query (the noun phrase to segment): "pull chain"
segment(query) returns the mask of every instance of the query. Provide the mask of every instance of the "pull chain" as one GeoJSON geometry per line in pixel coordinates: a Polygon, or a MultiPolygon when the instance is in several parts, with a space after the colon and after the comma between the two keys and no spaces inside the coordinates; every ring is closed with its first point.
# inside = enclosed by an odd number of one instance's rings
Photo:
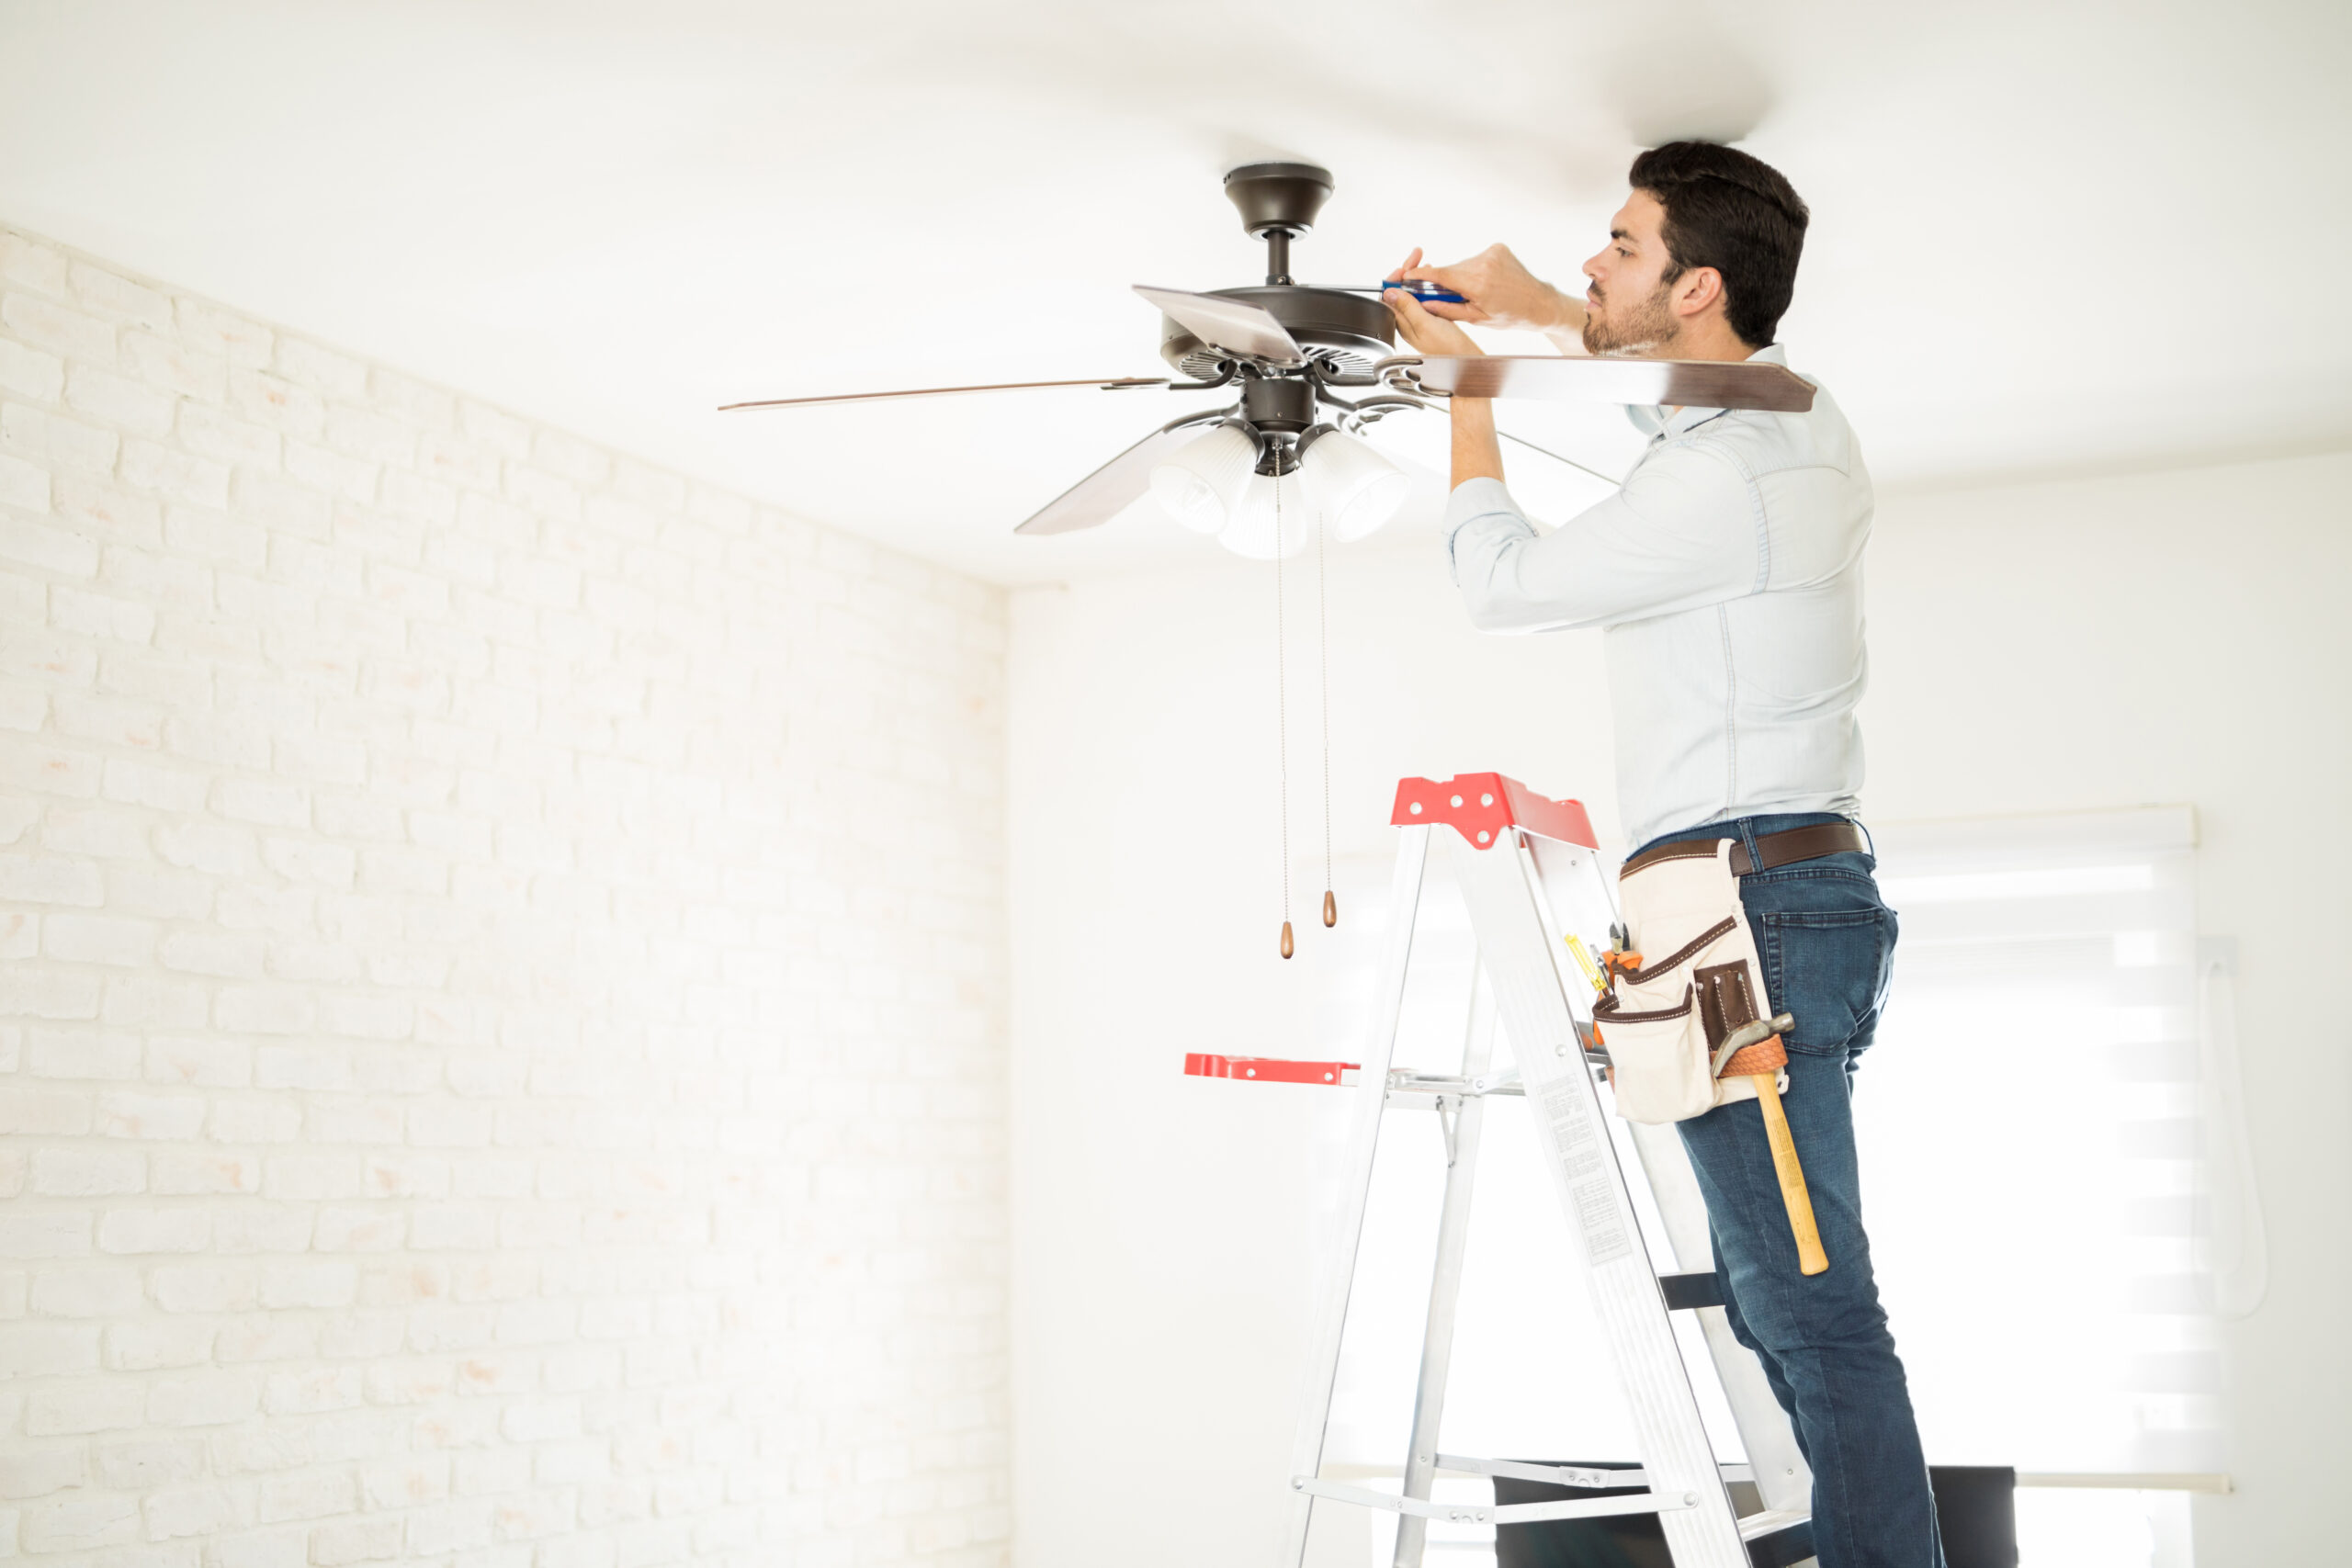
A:
{"type": "Polygon", "coordinates": [[[1337,926],[1337,908],[1332,879],[1328,610],[1328,571],[1326,558],[1327,525],[1318,511],[1317,525],[1318,609],[1318,665],[1320,686],[1321,748],[1326,886],[1322,908],[1322,922],[1328,929],[1337,926]]]}
{"type": "Polygon", "coordinates": [[[1281,793],[1279,816],[1281,835],[1283,920],[1280,940],[1280,955],[1286,961],[1294,955],[1295,944],[1290,911],[1290,872],[1287,829],[1287,801],[1286,699],[1284,675],[1283,534],[1282,519],[1280,459],[1277,452],[1273,481],[1277,604],[1276,675],[1278,727],[1278,767],[1281,793]]]}

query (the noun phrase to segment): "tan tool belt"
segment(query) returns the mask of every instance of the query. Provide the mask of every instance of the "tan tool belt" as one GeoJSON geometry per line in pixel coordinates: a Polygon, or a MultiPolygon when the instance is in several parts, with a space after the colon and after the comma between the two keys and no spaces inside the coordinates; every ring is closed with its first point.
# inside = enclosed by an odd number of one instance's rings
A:
{"type": "MultiPolygon", "coordinates": [[[[1748,860],[1741,840],[1724,839],[1671,843],[1626,863],[1620,879],[1621,917],[1628,931],[1627,953],[1641,955],[1635,968],[1612,954],[1607,990],[1595,1004],[1594,1018],[1611,1063],[1617,1110],[1631,1121],[1660,1124],[1683,1120],[1758,1093],[1743,1050],[1717,1069],[1714,1047],[1744,1023],[1773,1017],[1757,945],[1742,908],[1734,858],[1748,860]]],[[[1846,848],[1842,842],[1787,859],[1804,859],[1846,848]]],[[[1826,830],[1854,832],[1849,824],[1835,824],[1826,830]]],[[[1771,1066],[1782,1060],[1775,1042],[1771,1066]]]]}

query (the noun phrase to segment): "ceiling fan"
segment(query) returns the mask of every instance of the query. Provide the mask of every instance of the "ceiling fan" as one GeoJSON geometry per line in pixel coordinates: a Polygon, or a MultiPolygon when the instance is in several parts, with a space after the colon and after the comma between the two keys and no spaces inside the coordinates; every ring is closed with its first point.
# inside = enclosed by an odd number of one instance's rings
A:
{"type": "Polygon", "coordinates": [[[1098,526],[1150,490],[1175,518],[1250,558],[1278,558],[1303,547],[1317,511],[1340,540],[1359,538],[1379,527],[1405,499],[1408,477],[1359,436],[1366,425],[1397,410],[1434,408],[1451,395],[1805,412],[1815,389],[1789,369],[1773,364],[1541,355],[1452,357],[1396,355],[1393,317],[1375,288],[1300,287],[1290,276],[1290,242],[1307,231],[1334,188],[1329,172],[1315,164],[1271,161],[1235,167],[1223,182],[1249,232],[1267,244],[1266,283],[1200,293],[1136,285],[1136,292],[1162,312],[1160,355],[1182,378],[1125,377],[842,394],[728,403],[721,412],[949,395],[1091,386],[1117,393],[1154,389],[1233,397],[1165,423],[1017,525],[1016,532],[1038,536],[1098,526]]]}

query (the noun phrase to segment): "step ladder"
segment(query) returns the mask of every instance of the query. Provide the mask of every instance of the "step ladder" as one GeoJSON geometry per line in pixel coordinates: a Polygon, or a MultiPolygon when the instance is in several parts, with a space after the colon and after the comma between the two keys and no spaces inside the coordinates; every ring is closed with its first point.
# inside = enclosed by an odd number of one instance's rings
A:
{"type": "Polygon", "coordinates": [[[1495,1525],[1655,1513],[1675,1568],[1784,1568],[1812,1556],[1811,1475],[1758,1361],[1733,1336],[1720,1302],[1702,1197],[1674,1128],[1626,1123],[1666,1235],[1645,1238],[1610,1131],[1589,1011],[1594,993],[1566,942],[1571,934],[1603,941],[1616,921],[1613,896],[1587,814],[1576,800],[1550,801],[1499,773],[1467,773],[1445,782],[1403,779],[1391,818],[1400,835],[1373,1021],[1362,1065],[1193,1055],[1185,1069],[1194,1075],[1351,1087],[1356,1097],[1340,1213],[1313,1341],[1290,1483],[1294,1493],[1281,1568],[1302,1568],[1313,1507],[1320,1501],[1396,1512],[1396,1568],[1420,1568],[1430,1520],[1495,1525]],[[1485,1103],[1491,1095],[1524,1095],[1588,1279],[1606,1350],[1623,1385],[1640,1451],[1638,1469],[1541,1465],[1441,1453],[1438,1445],[1485,1103]],[[1433,1109],[1445,1123],[1449,1160],[1412,1427],[1398,1495],[1324,1478],[1320,1472],[1345,1321],[1384,1115],[1389,1109],[1433,1109]],[[1431,840],[1448,845],[1477,942],[1478,965],[1460,1073],[1441,1077],[1391,1067],[1431,840]],[[1723,1465],[1713,1451],[1669,1314],[1695,1312],[1748,1462],[1723,1465]],[[1440,1472],[1593,1489],[1641,1487],[1629,1495],[1472,1506],[1431,1501],[1440,1472]],[[1514,1065],[1498,1070],[1488,1059],[1495,1021],[1510,1040],[1514,1065]],[[1748,1481],[1762,1507],[1740,1517],[1732,1484],[1748,1481]],[[1661,1271],[1653,1247],[1670,1252],[1673,1267],[1661,1271]]]}

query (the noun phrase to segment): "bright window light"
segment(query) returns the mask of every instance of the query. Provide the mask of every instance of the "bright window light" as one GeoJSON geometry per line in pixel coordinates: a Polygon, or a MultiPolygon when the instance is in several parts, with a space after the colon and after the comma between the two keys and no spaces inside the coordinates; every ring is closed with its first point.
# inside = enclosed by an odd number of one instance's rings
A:
{"type": "Polygon", "coordinates": [[[2043,1472],[2208,1472],[2220,1470],[2221,1371],[2217,1325],[2201,1306],[2197,1247],[2211,1106],[2202,1098],[2192,818],[2178,807],[2013,822],[1997,818],[1877,829],[1883,892],[1901,920],[1891,1002],[1855,1083],[1855,1111],[1875,1258],[1933,1460],[2043,1472]]]}

